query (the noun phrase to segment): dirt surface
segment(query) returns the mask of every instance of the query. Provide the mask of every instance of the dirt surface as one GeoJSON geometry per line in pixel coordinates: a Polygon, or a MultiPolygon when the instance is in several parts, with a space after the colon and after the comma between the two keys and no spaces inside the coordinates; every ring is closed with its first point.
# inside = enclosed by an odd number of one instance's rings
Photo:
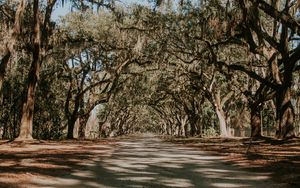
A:
{"type": "Polygon", "coordinates": [[[247,169],[258,172],[264,172],[271,173],[272,180],[287,187],[300,187],[300,139],[296,138],[287,140],[277,140],[272,138],[265,137],[252,140],[248,138],[234,138],[230,139],[220,138],[212,138],[208,139],[202,138],[166,138],[167,141],[189,147],[195,148],[196,150],[207,151],[212,154],[223,156],[228,163],[247,169]]]}
{"type": "Polygon", "coordinates": [[[17,188],[28,187],[62,187],[86,187],[90,188],[103,187],[120,187],[124,188],[139,187],[256,187],[299,187],[297,183],[299,167],[299,146],[288,142],[282,147],[275,145],[270,146],[277,148],[286,148],[286,150],[265,149],[264,153],[268,151],[270,155],[262,155],[258,152],[259,148],[271,145],[266,143],[256,143],[251,146],[247,155],[243,153],[247,147],[246,140],[240,140],[236,141],[215,139],[209,141],[198,139],[180,139],[165,141],[152,135],[144,135],[111,140],[92,141],[35,142],[29,143],[14,142],[10,143],[0,141],[0,187],[13,187],[17,188]],[[281,166],[286,167],[281,173],[281,166]]]}

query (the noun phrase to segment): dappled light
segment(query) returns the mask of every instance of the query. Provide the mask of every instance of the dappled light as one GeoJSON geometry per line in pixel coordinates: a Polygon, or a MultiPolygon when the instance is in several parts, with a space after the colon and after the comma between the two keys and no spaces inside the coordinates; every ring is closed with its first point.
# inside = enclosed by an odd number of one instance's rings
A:
{"type": "MultiPolygon", "coordinates": [[[[1,155],[0,160],[3,161],[0,166],[0,173],[2,178],[6,176],[4,183],[11,183],[7,180],[9,176],[21,178],[15,174],[22,174],[27,181],[26,185],[33,187],[126,187],[226,187],[261,187],[268,186],[277,187],[276,183],[272,182],[272,173],[260,172],[255,172],[238,166],[234,166],[227,164],[222,156],[214,156],[202,151],[198,151],[181,145],[175,145],[171,143],[165,143],[157,137],[136,137],[135,140],[128,139],[124,139],[110,143],[93,142],[79,143],[65,142],[55,148],[45,150],[42,148],[54,146],[50,143],[35,145],[29,145],[27,149],[22,146],[23,152],[18,151],[21,146],[13,144],[1,148],[2,154],[5,149],[11,148],[6,155],[1,155]]],[[[16,183],[16,178],[10,181],[16,183]]]]}
{"type": "Polygon", "coordinates": [[[300,187],[300,8],[300,0],[79,0],[0,0],[0,187],[46,187],[50,188],[63,187],[110,187],[114,188],[157,187],[300,187]]]}

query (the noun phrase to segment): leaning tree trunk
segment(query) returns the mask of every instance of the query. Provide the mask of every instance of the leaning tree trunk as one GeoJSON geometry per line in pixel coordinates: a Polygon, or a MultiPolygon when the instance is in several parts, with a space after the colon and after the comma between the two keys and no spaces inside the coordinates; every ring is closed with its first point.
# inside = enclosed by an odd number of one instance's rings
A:
{"type": "Polygon", "coordinates": [[[20,133],[17,139],[18,140],[30,140],[34,138],[32,138],[33,126],[34,107],[35,99],[35,93],[39,76],[40,68],[40,51],[41,43],[40,34],[41,36],[40,27],[40,22],[39,1],[35,0],[33,8],[34,12],[34,41],[32,53],[32,62],[28,78],[28,83],[27,94],[24,101],[22,111],[22,115],[20,129],[20,133]]]}
{"type": "Polygon", "coordinates": [[[223,137],[228,137],[230,136],[228,131],[227,128],[226,117],[225,113],[222,108],[226,100],[228,100],[230,95],[226,96],[221,102],[221,97],[220,90],[218,90],[215,94],[211,94],[214,96],[212,97],[214,101],[212,101],[212,103],[213,105],[218,118],[220,127],[220,136],[223,137]]]}
{"type": "Polygon", "coordinates": [[[290,138],[295,136],[294,129],[294,123],[295,115],[293,107],[291,101],[291,87],[287,87],[282,86],[282,87],[278,89],[276,97],[276,105],[277,111],[276,116],[277,114],[276,120],[277,124],[276,137],[280,139],[290,138]]]}
{"type": "Polygon", "coordinates": [[[261,131],[261,125],[262,127],[261,122],[262,122],[261,119],[261,108],[258,104],[254,103],[255,104],[252,104],[250,108],[251,110],[251,137],[256,138],[258,138],[262,136],[261,131]]]}

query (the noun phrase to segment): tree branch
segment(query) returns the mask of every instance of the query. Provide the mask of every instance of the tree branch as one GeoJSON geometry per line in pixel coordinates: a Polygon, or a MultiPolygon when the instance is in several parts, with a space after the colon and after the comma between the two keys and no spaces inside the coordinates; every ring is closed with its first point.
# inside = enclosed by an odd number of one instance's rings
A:
{"type": "Polygon", "coordinates": [[[295,20],[292,16],[284,12],[281,12],[276,9],[275,8],[264,1],[262,0],[251,0],[252,2],[256,1],[259,5],[259,8],[262,10],[267,14],[275,19],[279,21],[283,24],[290,28],[291,30],[299,35],[300,35],[300,24],[297,22],[295,20]]]}

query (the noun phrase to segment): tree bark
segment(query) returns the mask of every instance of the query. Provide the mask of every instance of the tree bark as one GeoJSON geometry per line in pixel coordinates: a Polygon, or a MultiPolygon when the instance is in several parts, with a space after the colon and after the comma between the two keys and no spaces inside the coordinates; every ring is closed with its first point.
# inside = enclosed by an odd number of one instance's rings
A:
{"type": "Polygon", "coordinates": [[[215,110],[219,121],[220,127],[220,136],[223,137],[228,137],[229,135],[227,130],[226,119],[224,113],[221,109],[217,108],[215,110]]]}
{"type": "Polygon", "coordinates": [[[181,132],[181,136],[183,136],[187,137],[188,136],[187,129],[188,116],[186,114],[184,117],[180,117],[181,132]]]}
{"type": "Polygon", "coordinates": [[[190,129],[191,127],[190,131],[190,135],[192,136],[195,136],[197,134],[196,131],[196,125],[198,121],[198,117],[197,119],[196,114],[194,114],[192,118],[191,116],[189,119],[190,123],[190,129]]]}
{"type": "Polygon", "coordinates": [[[220,136],[223,137],[228,137],[229,135],[227,128],[226,117],[224,112],[222,108],[225,102],[227,101],[224,101],[229,99],[229,94],[228,93],[228,97],[226,96],[227,99],[223,99],[221,102],[221,97],[220,90],[219,90],[215,93],[217,94],[211,94],[213,95],[215,112],[216,112],[219,121],[220,127],[220,136]]]}
{"type": "Polygon", "coordinates": [[[79,124],[78,137],[80,139],[85,139],[85,131],[88,120],[90,116],[90,114],[89,114],[87,115],[86,115],[79,117],[79,122],[80,126],[79,124]]]}
{"type": "Polygon", "coordinates": [[[260,114],[261,110],[260,106],[256,104],[252,104],[250,108],[251,110],[251,137],[257,138],[262,136],[261,131],[261,116],[260,114]]]}
{"type": "Polygon", "coordinates": [[[71,118],[72,119],[68,120],[67,135],[67,139],[74,139],[74,133],[73,133],[76,121],[75,119],[75,121],[71,118]]]}
{"type": "Polygon", "coordinates": [[[2,88],[4,80],[6,69],[8,63],[11,55],[11,53],[7,48],[7,51],[1,61],[0,68],[0,98],[2,93],[2,88]]]}
{"type": "MultiPolygon", "coordinates": [[[[74,139],[74,129],[76,121],[79,115],[79,109],[81,105],[82,97],[81,95],[78,95],[75,97],[74,108],[71,114],[69,113],[66,114],[68,118],[68,124],[67,135],[67,139],[74,139]]],[[[67,106],[64,108],[68,108],[69,102],[68,100],[70,99],[68,93],[67,103],[66,101],[67,106]]],[[[67,113],[68,112],[70,111],[67,109],[67,113]]],[[[70,90],[69,91],[70,93],[70,90]]]]}
{"type": "Polygon", "coordinates": [[[23,102],[22,115],[20,129],[20,133],[17,139],[18,140],[29,140],[33,139],[32,135],[33,129],[33,117],[34,113],[35,93],[36,89],[38,80],[39,78],[40,66],[40,53],[41,41],[40,34],[41,36],[40,27],[40,19],[39,2],[38,0],[34,0],[33,10],[34,12],[34,41],[32,55],[32,62],[28,77],[28,83],[27,94],[24,103],[23,102]]]}
{"type": "Polygon", "coordinates": [[[163,124],[164,128],[164,132],[165,134],[170,135],[170,131],[168,123],[164,122],[163,124]]]}
{"type": "Polygon", "coordinates": [[[282,139],[290,138],[295,136],[294,127],[294,123],[295,115],[293,107],[291,101],[291,88],[289,87],[281,87],[277,92],[276,98],[277,102],[276,107],[277,107],[277,111],[276,115],[277,115],[276,121],[278,126],[277,125],[276,136],[277,138],[282,139]]]}

